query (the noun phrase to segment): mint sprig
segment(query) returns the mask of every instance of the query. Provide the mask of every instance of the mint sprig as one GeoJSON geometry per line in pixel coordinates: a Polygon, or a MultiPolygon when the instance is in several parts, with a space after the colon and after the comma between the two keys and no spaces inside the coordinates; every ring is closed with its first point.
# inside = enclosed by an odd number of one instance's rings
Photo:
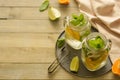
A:
{"type": "Polygon", "coordinates": [[[57,44],[58,48],[61,48],[65,43],[65,38],[61,38],[57,40],[57,44]]]}
{"type": "Polygon", "coordinates": [[[97,50],[101,49],[105,47],[105,44],[103,40],[100,36],[98,36],[94,39],[92,39],[88,41],[89,46],[95,49],[96,50],[97,50]]]}
{"type": "Polygon", "coordinates": [[[80,26],[84,25],[86,21],[83,14],[78,15],[74,14],[72,14],[72,20],[69,22],[75,26],[80,25],[80,26]]]}

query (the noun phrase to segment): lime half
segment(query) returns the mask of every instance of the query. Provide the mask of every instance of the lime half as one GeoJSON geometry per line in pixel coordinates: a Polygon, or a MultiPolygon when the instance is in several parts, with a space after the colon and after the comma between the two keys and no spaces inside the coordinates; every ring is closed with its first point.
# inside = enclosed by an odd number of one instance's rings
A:
{"type": "Polygon", "coordinates": [[[73,58],[70,64],[70,70],[73,72],[78,72],[79,66],[79,60],[78,56],[77,56],[73,57],[73,58]]]}
{"type": "Polygon", "coordinates": [[[51,20],[55,20],[59,18],[61,15],[60,11],[53,7],[50,7],[48,10],[48,15],[51,20]]]}

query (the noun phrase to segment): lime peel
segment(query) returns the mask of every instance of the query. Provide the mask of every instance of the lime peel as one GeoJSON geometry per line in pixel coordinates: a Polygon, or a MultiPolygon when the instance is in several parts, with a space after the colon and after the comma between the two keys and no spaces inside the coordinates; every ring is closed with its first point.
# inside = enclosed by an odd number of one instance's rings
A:
{"type": "Polygon", "coordinates": [[[79,66],[79,60],[78,56],[77,56],[73,57],[73,58],[70,64],[70,71],[74,72],[78,72],[79,66]]]}

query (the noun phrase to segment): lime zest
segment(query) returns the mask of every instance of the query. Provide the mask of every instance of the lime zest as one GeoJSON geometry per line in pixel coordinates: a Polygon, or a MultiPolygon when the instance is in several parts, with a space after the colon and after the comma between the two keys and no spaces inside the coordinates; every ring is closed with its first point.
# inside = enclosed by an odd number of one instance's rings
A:
{"type": "Polygon", "coordinates": [[[44,0],[39,9],[40,11],[41,12],[47,9],[49,5],[49,0],[44,0]]]}

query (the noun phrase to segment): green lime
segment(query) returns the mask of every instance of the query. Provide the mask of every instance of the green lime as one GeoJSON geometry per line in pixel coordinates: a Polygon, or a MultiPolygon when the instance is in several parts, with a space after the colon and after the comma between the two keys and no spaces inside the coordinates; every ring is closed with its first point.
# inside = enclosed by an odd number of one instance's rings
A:
{"type": "Polygon", "coordinates": [[[51,20],[55,20],[59,18],[60,18],[61,14],[60,11],[53,7],[50,7],[48,10],[48,15],[51,20]]]}
{"type": "Polygon", "coordinates": [[[70,70],[74,72],[78,72],[79,66],[79,60],[78,56],[77,56],[73,57],[73,58],[70,64],[70,70]]]}

